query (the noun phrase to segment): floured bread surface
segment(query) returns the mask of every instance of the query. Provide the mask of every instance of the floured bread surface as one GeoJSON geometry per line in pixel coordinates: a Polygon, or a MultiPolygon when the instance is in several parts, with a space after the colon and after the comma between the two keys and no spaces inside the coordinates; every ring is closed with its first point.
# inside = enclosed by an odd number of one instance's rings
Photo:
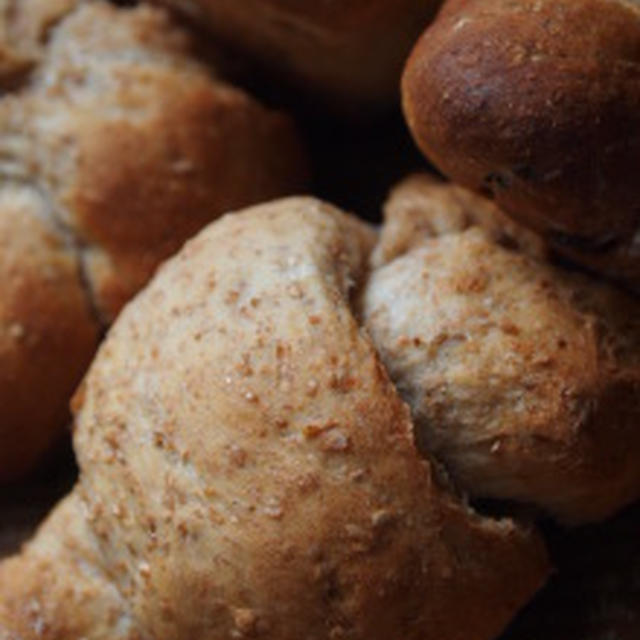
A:
{"type": "Polygon", "coordinates": [[[75,445],[81,469],[79,485],[20,556],[0,565],[0,628],[24,638],[81,636],[87,638],[309,638],[481,640],[493,639],[543,582],[548,568],[540,539],[508,520],[495,521],[476,515],[437,482],[428,459],[417,452],[410,415],[349,303],[363,284],[375,234],[361,222],[313,199],[288,199],[229,216],[207,228],[164,266],[142,294],[124,310],[102,347],[76,399],[75,445]],[[77,616],[78,604],[90,600],[90,614],[77,616]],[[39,636],[32,630],[35,623],[45,631],[39,636]],[[39,580],[55,571],[56,580],[39,580]]]}
{"type": "Polygon", "coordinates": [[[506,499],[535,504],[566,523],[601,520],[640,496],[640,428],[640,302],[612,286],[550,266],[539,258],[541,248],[526,240],[513,223],[500,234],[481,212],[494,206],[469,193],[466,212],[460,205],[460,188],[435,183],[432,179],[417,176],[398,187],[387,205],[387,218],[377,257],[382,266],[371,275],[362,302],[364,319],[390,375],[412,407],[420,445],[443,461],[459,485],[475,497],[506,499]],[[406,216],[408,201],[414,216],[406,216]]]}
{"type": "Polygon", "coordinates": [[[6,88],[17,82],[37,64],[43,55],[49,33],[61,19],[83,0],[0,0],[0,87],[6,88]]]}
{"type": "Polygon", "coordinates": [[[5,154],[5,173],[36,184],[54,200],[54,211],[74,235],[82,249],[87,278],[94,292],[96,305],[110,320],[124,303],[148,278],[157,264],[180,247],[183,241],[220,213],[302,187],[306,176],[306,163],[291,122],[281,114],[267,111],[244,93],[221,82],[190,57],[190,42],[185,33],[171,24],[164,12],[146,7],[130,10],[118,9],[101,2],[89,2],[70,15],[52,32],[46,56],[24,89],[0,102],[0,144],[5,154]]]}
{"type": "MultiPolygon", "coordinates": [[[[285,116],[265,109],[244,93],[223,83],[191,56],[191,43],[186,33],[172,25],[164,11],[147,7],[120,9],[103,2],[86,2],[55,22],[50,18],[35,64],[17,90],[0,96],[0,244],[13,244],[27,226],[42,225],[62,243],[68,278],[75,281],[73,296],[41,275],[43,270],[60,271],[59,257],[52,257],[49,241],[37,250],[37,232],[23,260],[14,249],[0,258],[0,336],[9,335],[19,324],[26,336],[0,352],[0,398],[8,399],[0,428],[1,458],[14,461],[0,466],[0,477],[11,477],[17,469],[27,470],[65,425],[69,397],[95,350],[98,328],[104,329],[133,294],[146,283],[159,263],[180,248],[184,241],[225,211],[300,190],[306,181],[306,159],[292,122],[285,116]],[[36,203],[35,212],[23,213],[25,197],[36,203]],[[16,282],[30,293],[11,293],[16,282]],[[32,269],[33,259],[41,265],[38,275],[32,269]],[[29,408],[36,393],[40,400],[29,408]],[[70,335],[77,325],[78,336],[70,335]]],[[[21,33],[40,24],[46,3],[33,1],[9,4],[0,24],[21,33]]]]}

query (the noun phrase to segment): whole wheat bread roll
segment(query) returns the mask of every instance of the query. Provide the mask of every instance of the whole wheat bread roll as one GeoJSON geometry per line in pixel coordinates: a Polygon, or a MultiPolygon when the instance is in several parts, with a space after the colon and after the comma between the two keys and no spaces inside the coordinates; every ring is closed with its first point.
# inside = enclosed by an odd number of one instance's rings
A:
{"type": "Polygon", "coordinates": [[[0,637],[30,639],[244,638],[328,640],[332,639],[491,640],[543,582],[547,573],[546,553],[538,537],[508,520],[491,520],[474,513],[441,485],[428,459],[416,451],[411,416],[350,305],[363,283],[375,234],[361,222],[313,199],[281,200],[226,217],[204,230],[161,269],[152,282],[118,317],[75,400],[75,446],[82,474],[74,491],[54,512],[22,554],[0,565],[0,637]]]}
{"type": "Polygon", "coordinates": [[[0,252],[0,403],[3,413],[0,429],[0,480],[11,478],[29,468],[64,425],[68,399],[93,354],[100,330],[109,324],[124,303],[148,280],[158,263],[177,250],[186,239],[224,211],[299,190],[305,183],[307,161],[291,121],[284,115],[267,111],[244,93],[223,83],[190,56],[191,43],[185,33],[171,25],[163,10],[146,7],[126,10],[90,1],[60,20],[42,46],[41,61],[17,90],[0,98],[0,245],[8,248],[0,252]]]}
{"type": "Polygon", "coordinates": [[[1,0],[0,5],[0,86],[5,88],[15,82],[40,60],[45,48],[45,44],[50,32],[60,20],[83,0],[1,0]]]}
{"type": "Polygon", "coordinates": [[[21,473],[51,442],[68,418],[67,402],[88,364],[98,342],[100,327],[91,310],[75,257],[58,229],[46,216],[47,203],[35,190],[17,185],[4,184],[0,190],[0,408],[0,480],[6,480],[21,473]]]}
{"type": "Polygon", "coordinates": [[[640,160],[640,4],[627,0],[450,0],[414,49],[404,72],[403,99],[406,116],[416,141],[431,161],[454,181],[473,189],[489,191],[503,209],[516,219],[544,235],[556,251],[585,266],[640,288],[640,194],[635,173],[640,160]]]}
{"type": "Polygon", "coordinates": [[[321,0],[313,2],[306,0],[155,0],[162,4],[173,7],[192,17],[199,26],[205,25],[213,35],[239,53],[246,54],[260,65],[271,71],[276,82],[290,84],[321,100],[323,107],[359,115],[394,104],[398,101],[400,77],[403,63],[417,37],[433,17],[442,0],[321,0]]]}
{"type": "Polygon", "coordinates": [[[443,462],[458,485],[474,497],[515,501],[534,505],[570,525],[601,520],[640,497],[640,301],[603,282],[549,265],[542,240],[506,218],[494,204],[460,187],[439,182],[426,175],[417,175],[398,185],[386,205],[386,222],[374,258],[375,269],[370,277],[361,302],[363,319],[397,388],[411,406],[420,445],[443,462]]]}

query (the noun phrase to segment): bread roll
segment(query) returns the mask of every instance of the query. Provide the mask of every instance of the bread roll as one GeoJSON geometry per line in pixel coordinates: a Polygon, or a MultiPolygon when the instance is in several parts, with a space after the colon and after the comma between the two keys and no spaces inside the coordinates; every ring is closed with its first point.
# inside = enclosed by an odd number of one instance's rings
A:
{"type": "Polygon", "coordinates": [[[402,66],[415,40],[435,14],[442,0],[343,0],[339,2],[294,0],[155,0],[165,5],[172,6],[193,18],[198,25],[205,24],[214,36],[273,72],[277,83],[287,82],[324,101],[322,106],[363,116],[363,111],[374,111],[398,102],[399,84],[402,66]]]}
{"type": "Polygon", "coordinates": [[[404,71],[403,99],[406,116],[417,143],[432,162],[452,180],[470,188],[490,192],[504,210],[525,225],[540,232],[558,252],[591,269],[625,281],[635,288],[640,288],[640,243],[639,192],[634,171],[640,160],[640,4],[625,0],[455,0],[446,3],[439,17],[417,44],[404,71]]]}
{"type": "Polygon", "coordinates": [[[416,452],[410,415],[349,305],[363,280],[374,234],[359,221],[313,199],[286,199],[228,216],[206,229],[173,258],[116,321],[75,400],[75,445],[81,470],[79,483],[21,555],[0,564],[0,637],[63,639],[202,638],[328,639],[490,640],[543,582],[547,572],[546,555],[539,538],[508,520],[495,521],[475,514],[441,486],[428,459],[416,452]]]}
{"type": "Polygon", "coordinates": [[[305,184],[306,160],[292,123],[283,115],[266,110],[242,92],[221,82],[189,56],[190,43],[185,33],[171,25],[163,11],[146,7],[126,10],[91,1],[65,17],[52,32],[40,63],[18,91],[0,98],[0,244],[13,244],[17,235],[24,233],[33,259],[13,252],[0,253],[0,339],[7,345],[0,350],[0,398],[6,401],[0,436],[0,481],[30,467],[63,426],[70,393],[95,350],[98,328],[107,327],[122,306],[150,277],[158,263],[177,250],[186,239],[224,211],[297,190],[305,184]],[[49,279],[48,270],[61,270],[60,259],[47,256],[51,244],[64,254],[65,287],[73,287],[73,296],[49,279]],[[45,226],[48,240],[39,241],[28,228],[45,226]],[[15,326],[23,327],[19,340],[12,338],[15,326]],[[15,216],[26,217],[17,224],[15,216]]]}
{"type": "Polygon", "coordinates": [[[501,213],[490,203],[456,186],[441,184],[426,176],[417,176],[398,186],[387,204],[385,225],[375,261],[377,268],[370,277],[362,301],[362,316],[391,378],[411,406],[420,445],[441,460],[460,487],[474,497],[515,501],[534,505],[568,525],[601,520],[640,497],[640,302],[608,284],[554,267],[544,260],[543,244],[531,242],[531,232],[518,230],[514,223],[499,232],[501,213]]]}
{"type": "Polygon", "coordinates": [[[49,33],[62,18],[81,2],[81,0],[1,0],[0,5],[0,86],[4,88],[18,81],[40,58],[43,52],[49,33]]]}
{"type": "Polygon", "coordinates": [[[46,449],[54,435],[67,418],[66,400],[70,397],[89,363],[98,343],[100,327],[92,311],[77,264],[73,249],[63,231],[46,218],[47,204],[45,199],[32,188],[4,183],[0,191],[0,405],[2,412],[0,423],[0,481],[15,477],[32,463],[34,456],[46,449]]]}

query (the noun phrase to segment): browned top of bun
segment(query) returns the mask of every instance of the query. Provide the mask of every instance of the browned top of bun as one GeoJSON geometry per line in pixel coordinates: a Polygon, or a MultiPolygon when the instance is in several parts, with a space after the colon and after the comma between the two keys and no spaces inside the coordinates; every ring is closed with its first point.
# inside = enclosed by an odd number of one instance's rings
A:
{"type": "Polygon", "coordinates": [[[244,93],[212,78],[209,72],[189,56],[190,42],[185,33],[173,26],[163,12],[145,7],[135,10],[119,10],[101,2],[84,7],[65,19],[54,33],[43,63],[22,93],[0,105],[5,119],[4,130],[14,138],[13,147],[29,178],[52,193],[58,213],[83,248],[87,277],[96,294],[96,304],[107,317],[113,317],[125,301],[145,283],[157,264],[180,247],[183,241],[222,212],[299,188],[306,178],[306,162],[291,122],[284,115],[267,111],[244,93]]]}
{"type": "Polygon", "coordinates": [[[470,188],[489,191],[509,214],[545,235],[559,251],[588,266],[637,283],[640,272],[636,235],[639,225],[640,200],[635,174],[640,156],[640,5],[618,0],[468,0],[447,3],[437,21],[423,34],[406,67],[403,84],[404,106],[411,130],[425,154],[450,178],[470,188]]]}
{"type": "Polygon", "coordinates": [[[0,191],[0,377],[0,483],[15,477],[31,467],[67,418],[66,402],[88,365],[97,344],[100,326],[92,311],[74,252],[64,232],[47,218],[47,209],[50,205],[42,195],[29,188],[5,183],[0,191]]]}
{"type": "Polygon", "coordinates": [[[0,17],[5,33],[25,33],[43,27],[46,10],[70,10],[43,34],[29,74],[23,75],[18,88],[0,97],[0,246],[8,247],[0,253],[0,396],[3,415],[0,426],[0,475],[3,479],[28,467],[65,425],[69,397],[95,350],[98,327],[108,325],[128,299],[149,279],[157,265],[204,225],[226,211],[302,189],[307,177],[306,155],[291,120],[258,104],[245,93],[222,82],[191,55],[192,43],[187,33],[173,25],[164,11],[148,7],[121,9],[102,2],[83,3],[72,12],[70,3],[28,2],[15,3],[14,10],[0,17]],[[17,325],[25,335],[19,340],[10,338],[17,325]]]}

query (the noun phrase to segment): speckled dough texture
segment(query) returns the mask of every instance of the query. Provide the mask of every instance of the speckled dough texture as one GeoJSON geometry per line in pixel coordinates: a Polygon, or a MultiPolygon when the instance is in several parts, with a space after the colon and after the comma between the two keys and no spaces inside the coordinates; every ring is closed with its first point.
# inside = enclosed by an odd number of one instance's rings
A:
{"type": "Polygon", "coordinates": [[[418,174],[396,187],[387,204],[385,225],[373,262],[378,268],[371,274],[361,300],[363,320],[397,389],[411,405],[420,445],[442,461],[458,484],[473,496],[531,503],[569,525],[601,520],[640,497],[640,301],[608,284],[551,266],[544,258],[544,243],[512,222],[503,224],[504,215],[490,202],[460,188],[418,174]]]}
{"type": "Polygon", "coordinates": [[[493,520],[476,515],[439,482],[428,459],[417,452],[409,409],[398,394],[366,332],[355,318],[350,301],[364,284],[375,233],[359,221],[313,199],[299,198],[266,204],[224,218],[204,230],[167,264],[115,322],[75,400],[75,445],[82,474],[75,490],[54,512],[22,554],[0,565],[0,637],[25,640],[100,639],[246,638],[330,640],[489,640],[495,637],[544,581],[549,567],[540,538],[509,520],[493,520]]]}
{"type": "Polygon", "coordinates": [[[61,19],[83,0],[1,0],[0,5],[0,85],[4,88],[15,82],[41,59],[49,33],[61,19]]]}
{"type": "Polygon", "coordinates": [[[450,0],[417,44],[404,70],[403,100],[406,117],[417,142],[429,159],[454,182],[491,193],[502,208],[522,223],[542,233],[556,251],[596,272],[612,276],[640,290],[640,222],[636,170],[640,160],[640,3],[615,0],[450,0]]]}
{"type": "Polygon", "coordinates": [[[205,24],[217,38],[276,73],[279,83],[286,81],[323,101],[323,109],[329,107],[357,115],[394,104],[399,100],[399,82],[402,66],[415,40],[433,17],[441,4],[439,0],[266,0],[155,0],[161,4],[171,6],[190,16],[200,25],[205,24]]]}
{"type": "MultiPolygon", "coordinates": [[[[266,110],[244,93],[221,82],[190,56],[191,44],[186,34],[172,25],[162,9],[119,9],[102,2],[87,2],[58,21],[41,37],[31,73],[23,77],[18,89],[0,97],[0,245],[9,247],[0,253],[0,398],[3,416],[0,426],[0,482],[29,468],[64,425],[68,400],[95,350],[99,330],[109,324],[124,303],[148,280],[158,263],[176,251],[185,240],[225,211],[299,190],[305,183],[307,162],[291,121],[283,115],[266,110]]],[[[44,9],[69,8],[72,3],[45,4],[31,0],[0,13],[0,37],[25,44],[30,38],[17,36],[42,23],[44,9]]]]}

